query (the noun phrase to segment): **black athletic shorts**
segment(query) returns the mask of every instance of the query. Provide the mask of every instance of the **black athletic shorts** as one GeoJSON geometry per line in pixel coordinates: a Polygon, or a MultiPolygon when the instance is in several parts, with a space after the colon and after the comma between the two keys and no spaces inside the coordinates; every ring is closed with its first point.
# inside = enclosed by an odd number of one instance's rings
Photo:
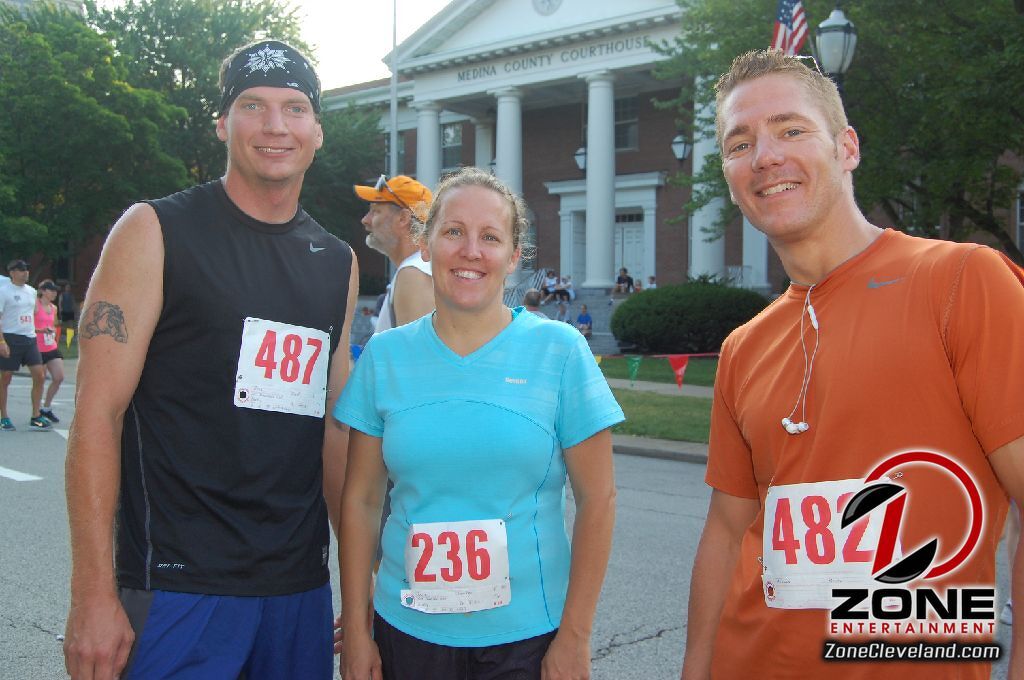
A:
{"type": "Polygon", "coordinates": [[[55,359],[62,359],[64,358],[59,348],[40,353],[44,365],[55,359]]]}
{"type": "Polygon", "coordinates": [[[0,371],[16,371],[23,366],[30,366],[41,365],[43,361],[37,345],[35,337],[30,337],[4,332],[3,336],[10,351],[9,358],[0,357],[0,371]]]}
{"type": "Polygon", "coordinates": [[[539,680],[541,676],[541,662],[557,631],[515,642],[484,647],[452,647],[430,643],[404,633],[389,624],[375,612],[373,626],[373,635],[381,656],[384,680],[421,680],[426,677],[450,680],[539,680]]]}

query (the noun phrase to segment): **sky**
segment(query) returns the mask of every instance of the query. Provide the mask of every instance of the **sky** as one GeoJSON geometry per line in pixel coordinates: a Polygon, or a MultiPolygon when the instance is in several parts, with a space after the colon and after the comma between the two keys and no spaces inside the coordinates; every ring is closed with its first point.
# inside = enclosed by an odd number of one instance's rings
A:
{"type": "MultiPolygon", "coordinates": [[[[392,0],[384,0],[372,3],[358,3],[347,0],[292,0],[303,20],[303,39],[315,49],[319,73],[324,90],[389,77],[390,73],[382,60],[392,49],[392,0]],[[373,20],[366,19],[372,14],[373,20]]],[[[448,4],[449,0],[397,0],[397,35],[399,44],[448,4]]]]}

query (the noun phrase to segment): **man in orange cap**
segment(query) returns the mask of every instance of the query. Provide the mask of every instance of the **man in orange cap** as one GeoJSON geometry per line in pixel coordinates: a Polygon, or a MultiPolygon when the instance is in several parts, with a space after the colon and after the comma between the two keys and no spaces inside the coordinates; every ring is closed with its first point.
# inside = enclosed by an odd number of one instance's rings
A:
{"type": "Polygon", "coordinates": [[[361,221],[367,230],[366,245],[386,255],[396,269],[378,318],[375,333],[406,324],[431,312],[434,308],[434,302],[430,263],[423,260],[414,238],[414,228],[430,207],[432,193],[425,185],[407,176],[399,176],[389,179],[382,174],[374,186],[355,185],[354,190],[360,198],[370,203],[369,209],[361,221]]]}

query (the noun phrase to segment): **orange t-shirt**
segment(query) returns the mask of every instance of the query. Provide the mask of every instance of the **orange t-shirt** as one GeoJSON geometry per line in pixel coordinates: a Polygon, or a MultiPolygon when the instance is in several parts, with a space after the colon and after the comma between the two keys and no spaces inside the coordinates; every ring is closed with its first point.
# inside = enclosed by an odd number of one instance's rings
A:
{"type": "MultiPolygon", "coordinates": [[[[826,662],[822,660],[824,640],[864,641],[831,634],[829,609],[783,609],[767,607],[761,562],[766,497],[771,486],[863,479],[877,465],[897,452],[923,450],[943,453],[967,469],[980,490],[984,518],[978,545],[958,570],[936,580],[906,585],[993,585],[995,556],[1008,502],[986,458],[990,452],[1024,435],[1024,280],[1020,271],[990,248],[915,238],[888,229],[868,248],[830,273],[809,294],[820,326],[806,400],[807,432],[790,436],[780,423],[797,402],[807,365],[800,338],[802,317],[808,363],[817,340],[804,307],[808,287],[795,285],[757,317],[731,334],[723,346],[716,384],[706,482],[729,495],[760,500],[761,510],[745,533],[715,641],[712,672],[715,678],[763,677],[768,678],[988,678],[989,664],[898,662],[826,662]]],[[[971,508],[953,477],[925,464],[898,467],[899,484],[907,489],[907,502],[899,535],[903,548],[911,550],[934,537],[940,538],[936,563],[956,552],[969,528],[971,508]]],[[[822,539],[803,532],[797,530],[779,538],[802,540],[801,550],[824,551],[822,539]]],[[[949,642],[950,638],[868,635],[872,640],[949,642]]],[[[958,638],[970,642],[989,642],[986,638],[958,638]]],[[[799,407],[791,420],[805,419],[799,407]]],[[[822,520],[813,512],[806,525],[822,520]]]]}

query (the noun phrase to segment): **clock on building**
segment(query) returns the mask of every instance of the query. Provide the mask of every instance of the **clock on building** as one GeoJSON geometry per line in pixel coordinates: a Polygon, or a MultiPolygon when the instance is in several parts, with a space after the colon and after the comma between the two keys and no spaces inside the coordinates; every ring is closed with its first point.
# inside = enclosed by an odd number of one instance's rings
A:
{"type": "Polygon", "coordinates": [[[561,0],[533,0],[533,6],[537,12],[543,15],[549,15],[555,12],[561,4],[561,0]]]}

